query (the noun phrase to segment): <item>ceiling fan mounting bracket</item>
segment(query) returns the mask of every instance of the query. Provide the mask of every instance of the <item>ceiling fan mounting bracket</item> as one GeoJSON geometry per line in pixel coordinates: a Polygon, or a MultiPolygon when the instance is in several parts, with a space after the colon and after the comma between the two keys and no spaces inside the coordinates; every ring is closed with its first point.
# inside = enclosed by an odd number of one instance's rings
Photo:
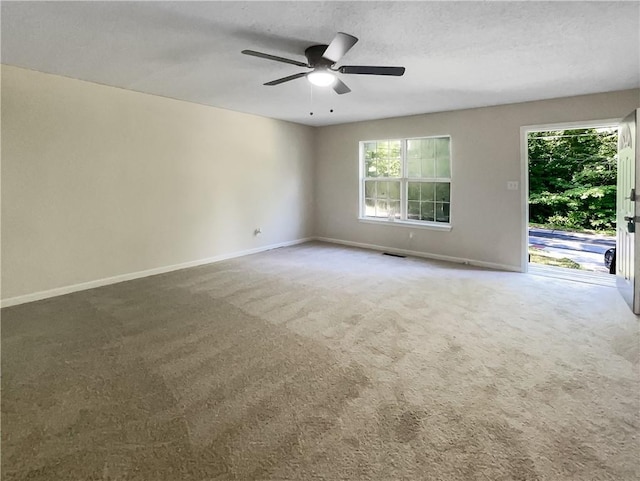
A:
{"type": "Polygon", "coordinates": [[[328,46],[326,45],[313,45],[315,46],[308,47],[305,51],[305,55],[308,61],[309,67],[313,68],[320,67],[324,67],[329,68],[335,63],[330,60],[325,58],[324,59],[323,55],[326,50],[328,46]]]}

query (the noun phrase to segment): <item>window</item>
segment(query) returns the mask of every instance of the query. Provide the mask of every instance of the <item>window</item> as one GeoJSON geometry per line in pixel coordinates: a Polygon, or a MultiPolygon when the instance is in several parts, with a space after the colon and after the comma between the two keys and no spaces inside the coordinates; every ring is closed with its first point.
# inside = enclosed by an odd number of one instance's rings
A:
{"type": "Polygon", "coordinates": [[[450,225],[451,171],[450,136],[391,140],[366,141],[360,143],[361,167],[361,218],[370,220],[387,221],[397,221],[424,225],[443,226],[450,225]]]}

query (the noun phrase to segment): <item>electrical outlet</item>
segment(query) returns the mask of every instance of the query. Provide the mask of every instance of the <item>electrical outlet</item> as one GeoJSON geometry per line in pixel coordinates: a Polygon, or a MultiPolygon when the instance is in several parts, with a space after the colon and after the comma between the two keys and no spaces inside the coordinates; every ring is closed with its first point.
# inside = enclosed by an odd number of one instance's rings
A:
{"type": "Polygon", "coordinates": [[[414,235],[414,234],[413,232],[409,232],[409,239],[413,239],[414,235]]]}
{"type": "Polygon", "coordinates": [[[507,190],[518,190],[519,186],[519,182],[517,181],[508,181],[507,184],[507,190]]]}

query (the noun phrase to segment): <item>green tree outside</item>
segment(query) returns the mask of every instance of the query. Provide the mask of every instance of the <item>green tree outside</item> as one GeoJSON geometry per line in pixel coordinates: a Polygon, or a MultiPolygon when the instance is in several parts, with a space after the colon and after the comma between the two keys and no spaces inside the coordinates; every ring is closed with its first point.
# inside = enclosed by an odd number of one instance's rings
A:
{"type": "Polygon", "coordinates": [[[580,231],[584,230],[609,231],[615,230],[616,214],[617,142],[617,131],[613,129],[577,129],[571,130],[538,132],[530,133],[528,140],[529,170],[529,208],[530,222],[556,228],[580,231]]]}

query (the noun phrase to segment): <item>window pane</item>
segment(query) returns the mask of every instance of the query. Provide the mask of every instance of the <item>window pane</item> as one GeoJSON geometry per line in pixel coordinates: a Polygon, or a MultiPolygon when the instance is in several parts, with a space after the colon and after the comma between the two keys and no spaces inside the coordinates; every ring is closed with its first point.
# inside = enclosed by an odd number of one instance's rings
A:
{"type": "Polygon", "coordinates": [[[431,201],[436,200],[435,194],[436,184],[431,182],[420,183],[421,187],[421,201],[431,201]]]}
{"type": "Polygon", "coordinates": [[[436,172],[437,176],[441,178],[450,178],[450,138],[440,138],[436,140],[436,172]]]}
{"type": "Polygon", "coordinates": [[[451,164],[450,160],[451,156],[449,150],[450,143],[448,138],[442,138],[438,139],[435,139],[436,143],[436,175],[439,177],[443,177],[447,178],[451,177],[451,164]]]}
{"type": "Polygon", "coordinates": [[[416,200],[416,201],[420,200],[420,183],[413,182],[409,182],[408,185],[408,199],[409,201],[416,200]]]}
{"type": "Polygon", "coordinates": [[[399,140],[391,140],[393,141],[389,141],[389,158],[398,158],[398,160],[401,156],[401,141],[399,140]]]}
{"type": "Polygon", "coordinates": [[[421,141],[416,139],[408,139],[407,142],[407,158],[412,159],[421,158],[421,141]]]}
{"type": "Polygon", "coordinates": [[[408,219],[417,220],[421,219],[420,218],[420,202],[414,201],[409,201],[408,204],[408,219]]]}
{"type": "Polygon", "coordinates": [[[365,216],[375,216],[375,200],[373,199],[365,199],[365,216]]]}
{"type": "Polygon", "coordinates": [[[436,156],[446,158],[448,161],[450,153],[450,139],[447,137],[442,137],[435,139],[436,156]]]}
{"type": "Polygon", "coordinates": [[[450,170],[450,164],[448,159],[444,159],[438,158],[436,161],[436,178],[442,178],[447,179],[451,177],[450,170]]]}
{"type": "Polygon", "coordinates": [[[368,177],[376,177],[378,176],[377,167],[377,161],[373,159],[367,159],[365,162],[365,176],[368,177]]]}
{"type": "Polygon", "coordinates": [[[435,221],[435,202],[421,202],[421,216],[420,220],[429,221],[435,221]]]}
{"type": "Polygon", "coordinates": [[[441,222],[449,222],[449,210],[450,204],[443,202],[436,202],[436,221],[441,222]]]}
{"type": "Polygon", "coordinates": [[[389,162],[385,159],[377,159],[375,162],[376,171],[377,173],[376,177],[387,177],[388,175],[388,166],[387,162],[389,162]]]}
{"type": "Polygon", "coordinates": [[[388,193],[389,199],[394,200],[400,200],[400,184],[399,180],[398,182],[392,181],[394,182],[388,182],[388,193]]]}
{"type": "Polygon", "coordinates": [[[437,201],[450,202],[450,183],[437,183],[436,188],[435,198],[437,201]]]}
{"type": "Polygon", "coordinates": [[[400,177],[401,171],[402,152],[401,151],[401,141],[397,140],[395,141],[389,141],[389,153],[388,157],[389,161],[388,168],[389,166],[389,177],[400,177]]]}
{"type": "Polygon", "coordinates": [[[378,158],[386,160],[387,158],[388,160],[388,152],[389,150],[388,145],[388,141],[378,141],[377,144],[377,148],[378,158]]]}
{"type": "Polygon", "coordinates": [[[365,175],[368,177],[375,177],[379,176],[378,164],[377,160],[379,156],[377,150],[377,144],[374,142],[369,142],[364,144],[363,149],[364,149],[365,167],[365,175]]]}
{"type": "Polygon", "coordinates": [[[408,169],[407,176],[410,177],[421,177],[421,140],[411,139],[413,140],[407,140],[407,159],[408,157],[407,168],[408,169]]]}
{"type": "Polygon", "coordinates": [[[385,181],[380,181],[376,182],[377,193],[376,197],[379,199],[384,199],[388,198],[388,185],[389,183],[385,181]]]}
{"type": "Polygon", "coordinates": [[[423,158],[421,162],[421,177],[426,178],[435,178],[436,176],[435,164],[435,160],[432,156],[431,158],[423,158]]]}
{"type": "Polygon", "coordinates": [[[375,197],[375,182],[373,181],[365,181],[365,197],[367,198],[371,198],[375,197]]]}
{"type": "Polygon", "coordinates": [[[407,161],[408,177],[416,178],[421,176],[421,159],[418,157],[411,158],[410,156],[407,161]]]}
{"type": "Polygon", "coordinates": [[[377,200],[376,203],[376,212],[375,216],[378,217],[388,217],[388,204],[386,200],[377,200]]]}
{"type": "Polygon", "coordinates": [[[400,177],[401,175],[401,158],[391,158],[388,162],[388,177],[400,177]]]}
{"type": "Polygon", "coordinates": [[[364,144],[364,149],[365,159],[371,159],[376,157],[376,143],[374,142],[369,142],[364,144]]]}
{"type": "Polygon", "coordinates": [[[435,146],[435,139],[421,139],[421,155],[422,159],[435,159],[436,155],[435,146]]]}
{"type": "Polygon", "coordinates": [[[399,219],[401,214],[400,201],[391,201],[389,204],[390,209],[389,212],[390,217],[393,217],[399,219]]]}
{"type": "Polygon", "coordinates": [[[438,158],[436,162],[436,176],[439,178],[450,178],[450,163],[448,159],[438,158]]]}

